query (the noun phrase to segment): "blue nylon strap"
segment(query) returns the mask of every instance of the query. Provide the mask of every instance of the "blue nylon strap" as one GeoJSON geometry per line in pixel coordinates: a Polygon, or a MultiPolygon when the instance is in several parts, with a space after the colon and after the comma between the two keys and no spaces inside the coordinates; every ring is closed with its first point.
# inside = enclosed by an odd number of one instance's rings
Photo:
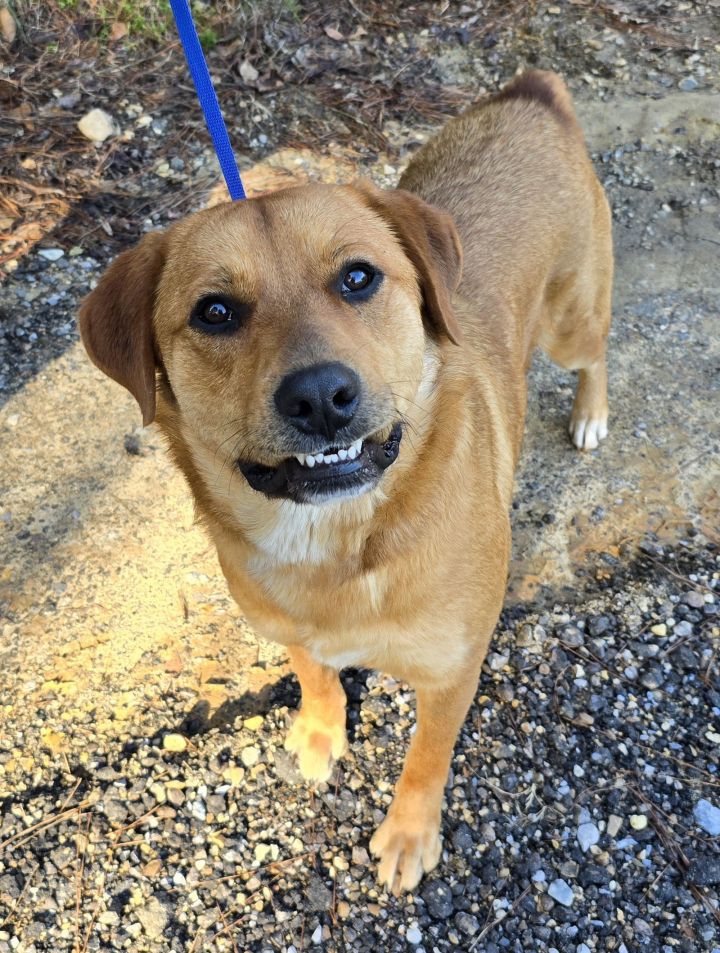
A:
{"type": "Polygon", "coordinates": [[[196,90],[230,196],[232,200],[246,199],[245,192],[220,108],[213,86],[187,0],[169,0],[187,62],[196,90]]]}

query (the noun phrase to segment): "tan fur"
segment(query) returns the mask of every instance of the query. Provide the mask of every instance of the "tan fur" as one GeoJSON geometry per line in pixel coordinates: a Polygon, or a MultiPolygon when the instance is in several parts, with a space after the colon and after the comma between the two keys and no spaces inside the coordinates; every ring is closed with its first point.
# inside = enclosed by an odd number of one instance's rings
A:
{"type": "Polygon", "coordinates": [[[380,879],[396,890],[411,888],[439,859],[440,804],[455,738],[464,719],[503,599],[510,548],[509,508],[526,404],[525,373],[536,343],[581,378],[572,418],[599,435],[607,415],[604,355],[609,324],[612,262],[609,208],[589,161],[566,89],[555,75],[532,71],[452,121],[414,158],[395,193],[368,186],[304,187],[197,213],[118,259],[85,303],[80,317],[83,337],[93,360],[137,395],[147,419],[151,405],[143,386],[150,335],[158,374],[157,417],[212,537],[231,592],[259,633],[287,645],[303,691],[303,707],[288,742],[307,778],[327,778],[331,759],[344,748],[344,699],[336,669],[345,664],[372,666],[410,683],[418,693],[418,722],[392,807],[371,845],[380,858],[380,879]],[[400,455],[373,490],[360,497],[317,505],[270,499],[250,488],[234,463],[242,455],[273,467],[289,453],[273,413],[272,394],[286,372],[323,360],[343,361],[362,375],[374,430],[387,435],[395,417],[405,422],[400,455]],[[232,338],[208,337],[188,329],[188,314],[201,295],[225,290],[252,304],[252,316],[232,338]],[[354,310],[328,293],[328,281],[343,253],[369,258],[387,276],[376,296],[354,310]],[[137,347],[117,328],[123,314],[131,314],[137,347]],[[139,300],[155,302],[143,324],[139,300]],[[146,287],[137,288],[137,274],[148,275],[146,287]]]}

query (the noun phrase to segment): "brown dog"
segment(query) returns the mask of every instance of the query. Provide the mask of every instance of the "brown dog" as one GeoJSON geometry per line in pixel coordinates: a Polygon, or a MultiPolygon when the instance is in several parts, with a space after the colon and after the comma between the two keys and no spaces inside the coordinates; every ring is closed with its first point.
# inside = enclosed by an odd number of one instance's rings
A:
{"type": "Polygon", "coordinates": [[[475,692],[478,676],[503,600],[510,547],[509,506],[526,405],[526,370],[536,343],[579,377],[570,430],[577,447],[594,448],[607,431],[605,344],[610,322],[612,256],[609,207],[590,163],[566,88],[555,74],[531,71],[452,121],[414,158],[395,192],[368,186],[305,186],[199,212],[118,257],[84,304],[80,316],[83,340],[94,362],[138,398],[146,425],[157,418],[215,544],[230,590],[259,633],[285,644],[302,689],[302,707],[287,737],[306,779],[324,779],[345,748],[345,697],[337,672],[344,665],[372,666],[410,683],[417,691],[417,726],[390,811],[371,842],[381,880],[395,890],[413,888],[440,858],[440,808],[454,743],[475,692]]]}

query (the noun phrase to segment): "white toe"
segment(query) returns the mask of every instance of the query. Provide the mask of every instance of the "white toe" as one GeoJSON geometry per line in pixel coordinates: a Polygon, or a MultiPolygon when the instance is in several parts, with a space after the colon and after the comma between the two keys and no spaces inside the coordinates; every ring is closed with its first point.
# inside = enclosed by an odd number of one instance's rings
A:
{"type": "Polygon", "coordinates": [[[595,450],[599,445],[600,441],[606,437],[608,432],[607,423],[607,417],[598,419],[589,419],[571,420],[569,429],[572,440],[576,448],[582,450],[595,450]]]}

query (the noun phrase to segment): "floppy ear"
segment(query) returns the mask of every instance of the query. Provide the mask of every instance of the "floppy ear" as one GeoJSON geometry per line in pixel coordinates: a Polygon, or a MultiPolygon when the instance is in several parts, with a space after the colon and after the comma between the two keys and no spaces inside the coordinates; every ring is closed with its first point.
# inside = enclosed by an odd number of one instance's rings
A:
{"type": "Polygon", "coordinates": [[[382,190],[367,182],[361,182],[357,186],[369,206],[385,220],[401,243],[405,253],[415,266],[423,298],[423,317],[437,335],[446,335],[454,344],[460,344],[462,333],[452,308],[451,297],[459,283],[462,267],[462,249],[456,228],[450,215],[430,205],[414,194],[402,189],[382,190]]]}
{"type": "Polygon", "coordinates": [[[156,363],[152,329],[152,318],[156,287],[164,264],[165,236],[159,231],[146,236],[137,247],[121,254],[103,275],[95,289],[85,298],[79,313],[79,323],[82,340],[91,359],[102,371],[126,388],[134,396],[141,408],[144,426],[150,424],[155,416],[155,371],[156,363]]]}

